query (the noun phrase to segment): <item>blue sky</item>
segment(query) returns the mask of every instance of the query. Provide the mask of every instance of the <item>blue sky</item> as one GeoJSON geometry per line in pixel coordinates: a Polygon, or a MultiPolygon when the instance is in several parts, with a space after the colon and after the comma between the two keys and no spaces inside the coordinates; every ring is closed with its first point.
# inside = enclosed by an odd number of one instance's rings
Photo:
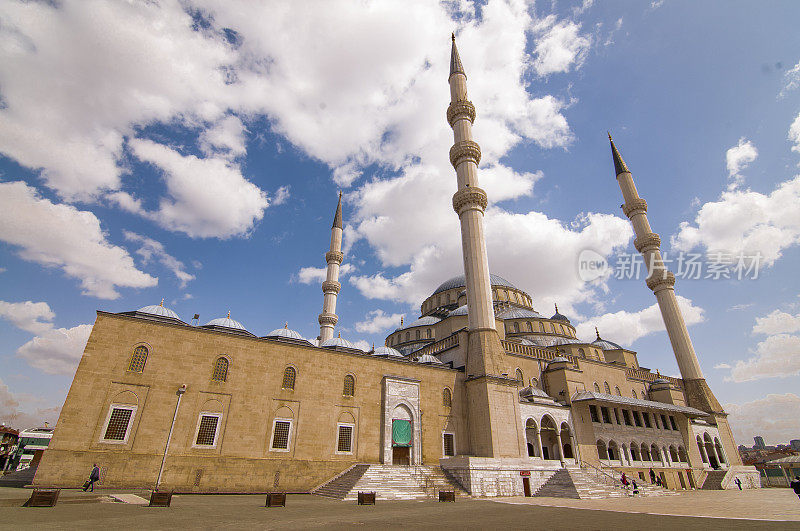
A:
{"type": "Polygon", "coordinates": [[[352,2],[264,4],[202,0],[173,3],[60,2],[57,6],[7,2],[0,8],[0,393],[0,420],[25,425],[56,419],[98,308],[116,313],[164,301],[187,321],[198,312],[202,324],[227,312],[259,336],[287,323],[306,337],[317,337],[321,276],[338,189],[344,192],[346,260],[337,310],[342,336],[365,345],[379,344],[401,319],[418,315],[420,301],[442,281],[460,272],[459,224],[449,205],[456,181],[446,156],[453,137],[444,117],[448,101],[449,32],[455,30],[477,116],[474,134],[483,151],[480,180],[491,199],[486,221],[491,270],[531,293],[536,310],[549,315],[555,302],[589,341],[596,325],[604,337],[638,350],[641,365],[678,374],[654,298],[643,281],[605,277],[587,284],[577,274],[578,253],[589,248],[613,264],[635,252],[605,134],[610,130],[649,207],[648,216],[668,255],[717,251],[762,256],[758,279],[679,279],[676,287],[706,378],[729,412],[739,442],[749,444],[756,433],[773,443],[800,437],[800,286],[797,279],[800,183],[800,34],[795,30],[800,8],[795,2],[670,2],[352,2]]]}

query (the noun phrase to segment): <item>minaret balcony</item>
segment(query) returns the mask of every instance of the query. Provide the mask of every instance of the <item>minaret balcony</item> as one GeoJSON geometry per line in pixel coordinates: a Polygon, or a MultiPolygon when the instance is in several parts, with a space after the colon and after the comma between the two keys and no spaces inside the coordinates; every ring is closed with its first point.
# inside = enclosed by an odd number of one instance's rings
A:
{"type": "Polygon", "coordinates": [[[447,120],[452,129],[457,120],[464,118],[468,119],[472,123],[474,122],[476,115],[475,106],[469,101],[466,100],[462,101],[451,102],[447,110],[447,120]]]}
{"type": "Polygon", "coordinates": [[[459,164],[465,161],[470,161],[477,165],[479,164],[481,157],[481,151],[479,146],[476,142],[469,140],[463,140],[454,144],[451,148],[449,152],[450,161],[454,168],[457,168],[459,164]]]}
{"type": "Polygon", "coordinates": [[[660,248],[661,242],[660,236],[656,233],[650,233],[634,240],[634,247],[641,253],[648,251],[654,250],[658,250],[660,248]]]}
{"type": "Polygon", "coordinates": [[[341,289],[341,283],[337,281],[331,281],[327,280],[322,283],[322,289],[323,293],[328,294],[338,294],[341,289]]]}
{"type": "Polygon", "coordinates": [[[343,260],[344,256],[342,252],[338,251],[328,251],[325,255],[326,263],[330,264],[332,262],[340,264],[344,261],[343,260]]]}
{"type": "Polygon", "coordinates": [[[338,323],[338,316],[334,314],[329,314],[323,313],[318,316],[318,321],[321,326],[329,325],[334,326],[338,323]]]}
{"type": "Polygon", "coordinates": [[[654,293],[666,289],[673,289],[675,282],[675,277],[673,273],[669,271],[662,270],[658,271],[655,271],[651,276],[646,279],[646,283],[649,289],[651,289],[654,293]]]}
{"type": "Polygon", "coordinates": [[[486,192],[480,188],[474,187],[468,187],[456,192],[453,197],[453,210],[460,216],[464,210],[474,209],[479,210],[483,213],[488,203],[486,192]]]}
{"type": "Polygon", "coordinates": [[[636,215],[641,214],[645,214],[647,211],[647,203],[645,199],[640,198],[629,201],[622,205],[623,212],[629,219],[636,215]]]}

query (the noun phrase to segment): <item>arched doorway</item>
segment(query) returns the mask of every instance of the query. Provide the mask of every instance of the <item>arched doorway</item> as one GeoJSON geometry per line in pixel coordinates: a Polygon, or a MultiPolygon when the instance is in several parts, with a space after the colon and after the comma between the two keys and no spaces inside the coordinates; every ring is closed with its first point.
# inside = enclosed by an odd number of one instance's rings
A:
{"type": "Polygon", "coordinates": [[[624,465],[621,461],[621,455],[619,449],[619,447],[616,442],[612,440],[613,441],[609,441],[607,449],[608,455],[609,460],[613,461],[617,461],[624,465]]]}
{"type": "Polygon", "coordinates": [[[719,439],[715,437],[714,440],[714,445],[719,462],[720,465],[728,463],[724,455],[723,449],[719,439]]]}
{"type": "Polygon", "coordinates": [[[539,430],[534,419],[530,418],[526,420],[526,429],[525,427],[526,439],[527,453],[529,457],[541,457],[539,446],[539,430]]]}
{"type": "Polygon", "coordinates": [[[559,460],[559,447],[557,431],[558,431],[554,420],[549,416],[547,415],[542,418],[540,432],[542,448],[542,458],[548,460],[559,460]]]}
{"type": "Polygon", "coordinates": [[[570,429],[568,424],[565,422],[561,424],[560,430],[562,446],[563,451],[562,454],[565,459],[567,458],[571,459],[575,457],[573,452],[572,443],[572,439],[570,429]]]}
{"type": "Polygon", "coordinates": [[[716,452],[713,442],[709,434],[705,433],[703,438],[704,442],[704,445],[709,462],[709,465],[714,469],[721,468],[717,459],[716,452]]]}
{"type": "Polygon", "coordinates": [[[596,444],[597,447],[598,457],[601,460],[608,460],[609,457],[606,445],[604,441],[598,440],[596,444]]]}
{"type": "Polygon", "coordinates": [[[392,412],[391,434],[392,440],[392,464],[397,465],[410,465],[413,461],[413,418],[411,412],[407,406],[400,404],[392,412]]]}

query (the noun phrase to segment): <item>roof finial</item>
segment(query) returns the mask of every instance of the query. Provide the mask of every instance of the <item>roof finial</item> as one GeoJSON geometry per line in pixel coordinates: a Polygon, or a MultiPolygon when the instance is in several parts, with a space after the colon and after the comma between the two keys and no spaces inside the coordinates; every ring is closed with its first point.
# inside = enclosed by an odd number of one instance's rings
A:
{"type": "Polygon", "coordinates": [[[164,298],[162,297],[161,301],[159,305],[159,306],[163,307],[164,303],[164,298]]]}
{"type": "Polygon", "coordinates": [[[598,340],[601,339],[599,333],[598,328],[595,326],[596,335],[598,340]]]}
{"type": "Polygon", "coordinates": [[[453,31],[451,34],[452,43],[453,42],[455,42],[455,35],[453,31]]]}
{"type": "Polygon", "coordinates": [[[229,309],[227,313],[227,317],[229,320],[231,312],[229,309]]]}
{"type": "Polygon", "coordinates": [[[618,176],[622,173],[630,173],[628,168],[625,163],[618,151],[611,137],[610,132],[607,132],[611,146],[616,175],[618,176]]]}

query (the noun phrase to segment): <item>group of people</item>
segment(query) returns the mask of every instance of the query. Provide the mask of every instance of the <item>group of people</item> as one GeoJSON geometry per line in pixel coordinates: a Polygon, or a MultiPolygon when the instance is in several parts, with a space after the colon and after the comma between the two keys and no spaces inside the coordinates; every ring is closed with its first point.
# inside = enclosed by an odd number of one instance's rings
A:
{"type": "MultiPolygon", "coordinates": [[[[624,487],[632,486],[632,493],[635,495],[639,494],[639,488],[636,482],[636,480],[632,479],[629,480],[625,473],[623,472],[620,477],[620,481],[624,487]]],[[[652,468],[651,468],[649,472],[651,484],[661,487],[666,487],[666,485],[662,483],[661,477],[656,474],[652,468]]]]}

